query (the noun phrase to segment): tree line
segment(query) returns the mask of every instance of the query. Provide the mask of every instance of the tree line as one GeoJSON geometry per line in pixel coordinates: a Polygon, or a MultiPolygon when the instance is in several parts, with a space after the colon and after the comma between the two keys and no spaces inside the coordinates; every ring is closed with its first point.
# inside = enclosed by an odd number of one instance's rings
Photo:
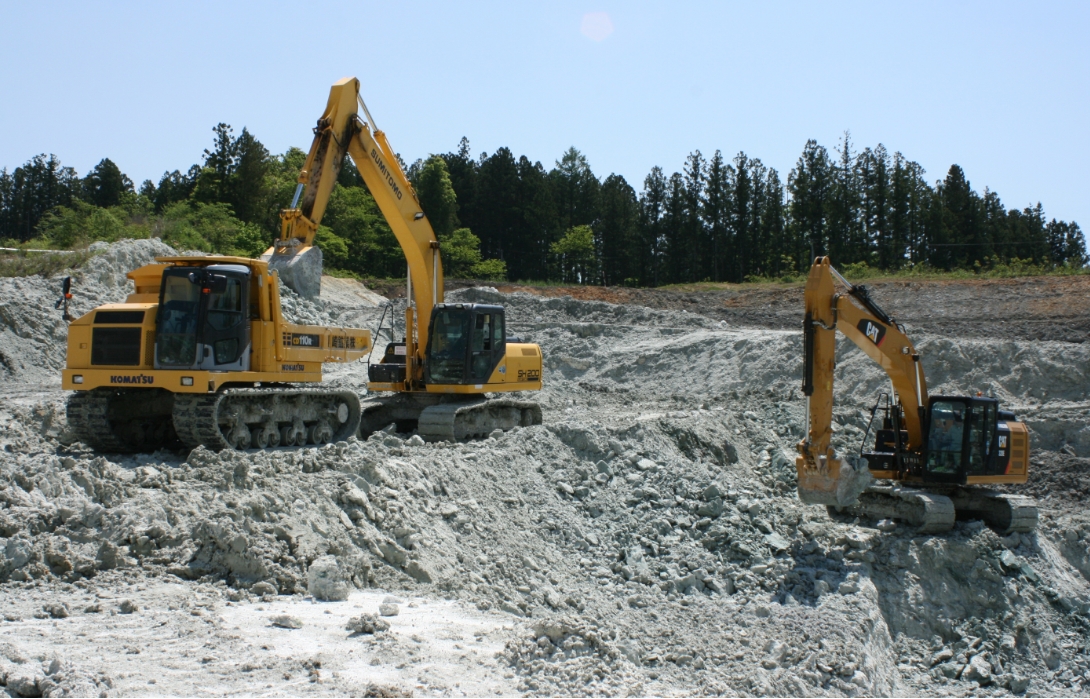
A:
{"type": "MultiPolygon", "coordinates": [[[[863,265],[887,271],[916,268],[981,270],[1016,261],[1044,268],[1087,266],[1085,239],[1076,223],[1046,219],[1042,205],[1007,209],[994,191],[974,191],[961,167],[952,164],[944,179],[929,184],[922,167],[881,145],[856,152],[847,133],[832,153],[811,139],[784,182],[776,170],[741,152],[729,161],[718,150],[709,158],[694,150],[677,173],[653,167],[638,193],[621,175],[595,176],[586,157],[573,146],[549,169],[506,148],[474,157],[464,137],[455,151],[416,161],[405,169],[441,242],[446,276],[640,286],[705,281],[739,282],[755,279],[792,279],[805,273],[812,255],[830,254],[837,265],[863,265]]],[[[159,237],[176,248],[252,256],[262,253],[279,233],[279,211],[289,203],[306,154],[297,147],[273,156],[245,127],[237,137],[229,125],[219,124],[199,163],[137,186],[108,158],[82,177],[52,156],[39,155],[12,171],[0,169],[0,240],[67,248],[124,237],[159,237]]],[[[363,277],[395,278],[405,275],[404,255],[361,178],[346,158],[317,237],[328,268],[363,277]]]]}

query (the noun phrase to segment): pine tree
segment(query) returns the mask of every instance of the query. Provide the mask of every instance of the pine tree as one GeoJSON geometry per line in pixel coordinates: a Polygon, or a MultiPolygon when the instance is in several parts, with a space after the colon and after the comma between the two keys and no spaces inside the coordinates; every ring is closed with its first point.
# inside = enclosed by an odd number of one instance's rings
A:
{"type": "Polygon", "coordinates": [[[732,265],[727,280],[737,283],[743,282],[750,271],[754,259],[758,257],[757,240],[758,231],[755,222],[757,212],[750,160],[743,151],[734,158],[730,182],[732,207],[730,213],[732,265]]]}
{"type": "Polygon", "coordinates": [[[635,192],[621,175],[611,174],[601,185],[601,214],[595,230],[603,285],[614,285],[631,283],[639,277],[637,252],[638,240],[639,209],[635,192]]]}
{"type": "Polygon", "coordinates": [[[554,192],[561,228],[565,230],[581,225],[592,225],[598,217],[598,202],[600,185],[593,173],[585,156],[574,147],[570,147],[563,155],[549,175],[554,185],[554,192]]]}
{"type": "Polygon", "coordinates": [[[683,170],[685,211],[681,226],[680,235],[683,244],[688,253],[679,276],[686,281],[699,281],[710,277],[710,267],[707,263],[707,243],[703,217],[705,177],[705,164],[701,151],[695,150],[687,157],[683,170]]]}
{"type": "Polygon", "coordinates": [[[478,181],[478,198],[482,205],[477,216],[477,229],[473,231],[480,237],[482,253],[487,258],[506,259],[506,250],[517,245],[517,239],[520,221],[518,202],[519,181],[517,164],[510,150],[505,147],[499,149],[490,157],[481,156],[478,181]]]}
{"type": "Polygon", "coordinates": [[[690,281],[686,274],[689,256],[685,234],[685,226],[688,213],[684,177],[675,171],[670,177],[667,184],[667,194],[663,219],[663,230],[665,259],[664,270],[667,283],[680,283],[690,281]]]}
{"type": "Polygon", "coordinates": [[[945,179],[938,187],[942,208],[942,227],[938,242],[933,240],[932,264],[942,269],[953,269],[959,267],[970,267],[984,241],[982,222],[982,209],[979,197],[972,189],[961,167],[955,164],[950,167],[945,179]]]}
{"type": "Polygon", "coordinates": [[[516,200],[517,235],[514,244],[507,249],[506,257],[509,263],[508,271],[510,279],[547,279],[549,275],[550,246],[560,237],[560,228],[551,184],[547,173],[540,162],[533,162],[521,155],[517,167],[518,186],[516,200]]]}
{"type": "Polygon", "coordinates": [[[789,252],[795,247],[788,239],[784,190],[777,171],[770,168],[762,183],[762,190],[760,218],[761,226],[761,236],[765,243],[765,261],[762,270],[763,274],[778,277],[796,272],[796,266],[789,252]]]}
{"type": "Polygon", "coordinates": [[[807,141],[795,168],[789,173],[787,186],[790,199],[788,209],[791,228],[795,231],[792,238],[801,244],[801,249],[787,253],[794,255],[801,271],[809,269],[814,257],[828,254],[828,221],[829,201],[832,185],[832,173],[827,150],[812,139],[807,141]]]}
{"type": "Polygon", "coordinates": [[[460,224],[474,230],[479,230],[480,226],[476,204],[477,196],[478,162],[473,159],[468,139],[463,137],[456,152],[446,154],[442,156],[446,163],[448,172],[458,203],[458,216],[460,224]]]}
{"type": "Polygon", "coordinates": [[[227,201],[232,207],[237,218],[244,222],[257,224],[268,223],[271,215],[278,219],[279,209],[286,204],[270,201],[270,191],[266,180],[270,169],[270,155],[268,150],[244,127],[239,136],[230,146],[232,157],[228,170],[227,187],[227,201]]]}
{"type": "Polygon", "coordinates": [[[828,202],[828,249],[835,263],[843,265],[868,260],[869,252],[863,234],[860,213],[860,196],[855,159],[852,155],[851,147],[850,132],[845,132],[838,150],[839,160],[832,168],[832,188],[828,202]]]}
{"type": "Polygon", "coordinates": [[[705,186],[703,218],[708,238],[707,254],[712,281],[718,282],[723,280],[727,269],[727,252],[729,248],[729,212],[732,200],[728,180],[730,166],[724,163],[721,151],[716,150],[708,165],[705,186]]]}
{"type": "Polygon", "coordinates": [[[665,282],[664,264],[667,241],[666,229],[667,181],[660,166],[654,166],[644,181],[644,188],[640,196],[640,230],[641,242],[640,249],[642,253],[640,280],[642,285],[658,286],[665,282]]]}
{"type": "Polygon", "coordinates": [[[422,165],[414,186],[423,211],[440,241],[449,238],[458,225],[458,203],[445,161],[441,156],[432,155],[422,165]]]}
{"type": "Polygon", "coordinates": [[[96,206],[106,208],[119,205],[124,194],[134,192],[133,182],[129,177],[122,173],[116,164],[108,158],[104,158],[93,168],[83,180],[83,199],[96,206]]]}
{"type": "Polygon", "coordinates": [[[857,156],[857,168],[860,193],[862,235],[861,242],[861,252],[865,261],[882,269],[891,269],[897,266],[896,260],[900,255],[891,224],[891,210],[892,188],[889,156],[884,146],[880,144],[874,149],[866,148],[857,156]]]}

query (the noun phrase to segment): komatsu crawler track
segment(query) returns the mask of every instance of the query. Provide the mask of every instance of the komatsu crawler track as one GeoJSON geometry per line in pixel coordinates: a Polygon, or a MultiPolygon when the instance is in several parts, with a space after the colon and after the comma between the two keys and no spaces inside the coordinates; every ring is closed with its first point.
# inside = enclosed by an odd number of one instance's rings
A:
{"type": "Polygon", "coordinates": [[[228,388],[212,394],[172,394],[166,391],[143,389],[124,390],[102,389],[75,393],[69,400],[67,410],[69,424],[80,440],[100,451],[113,452],[153,451],[159,448],[180,445],[191,449],[202,445],[212,450],[258,448],[325,443],[344,440],[358,432],[360,414],[359,400],[355,392],[319,389],[269,387],[265,388],[228,388]]]}
{"type": "Polygon", "coordinates": [[[1037,525],[1038,511],[1034,500],[1025,496],[1010,495],[977,488],[957,486],[940,492],[931,491],[927,492],[909,487],[876,485],[863,492],[855,505],[844,507],[829,506],[830,514],[877,519],[887,518],[900,520],[916,528],[919,534],[943,533],[953,528],[956,520],[982,520],[993,529],[1002,534],[1033,531],[1037,525]]]}
{"type": "Polygon", "coordinates": [[[430,394],[394,395],[368,400],[362,404],[360,436],[364,438],[394,422],[399,431],[416,431],[426,442],[456,441],[487,436],[497,429],[507,431],[519,426],[537,425],[542,423],[542,410],[536,402],[509,397],[492,398],[430,394]]]}

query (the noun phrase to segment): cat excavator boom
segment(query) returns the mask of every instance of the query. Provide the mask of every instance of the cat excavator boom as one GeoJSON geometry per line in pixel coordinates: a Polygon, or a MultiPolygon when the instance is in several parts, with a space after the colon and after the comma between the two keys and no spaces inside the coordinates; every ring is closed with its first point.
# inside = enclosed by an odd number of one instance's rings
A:
{"type": "Polygon", "coordinates": [[[1027,427],[1008,411],[1001,410],[997,399],[981,396],[930,396],[920,354],[899,324],[873,301],[866,286],[851,284],[832,267],[827,256],[814,260],[805,289],[803,393],[806,397],[806,435],[797,448],[798,493],[802,502],[827,505],[833,511],[906,520],[926,533],[951,529],[956,518],[981,518],[1000,531],[1030,531],[1036,526],[1037,508],[1031,499],[991,491],[980,486],[1025,483],[1028,475],[1029,439],[1027,427]],[[882,367],[892,382],[892,390],[876,401],[858,458],[841,456],[832,446],[833,390],[835,359],[835,332],[839,331],[882,367]],[[883,412],[882,427],[877,430],[873,450],[864,449],[877,412],[883,412]]]}

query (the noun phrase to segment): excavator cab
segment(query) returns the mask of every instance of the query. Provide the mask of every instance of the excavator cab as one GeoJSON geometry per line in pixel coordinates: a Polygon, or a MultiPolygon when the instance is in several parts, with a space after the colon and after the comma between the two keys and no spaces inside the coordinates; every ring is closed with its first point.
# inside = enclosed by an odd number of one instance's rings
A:
{"type": "Polygon", "coordinates": [[[184,266],[167,268],[162,274],[155,346],[155,369],[185,369],[223,371],[247,371],[250,367],[250,328],[248,320],[249,306],[250,270],[245,265],[224,264],[201,267],[184,266]]]}
{"type": "Polygon", "coordinates": [[[425,361],[425,384],[485,384],[506,353],[505,312],[502,306],[478,304],[438,304],[432,310],[425,361]]]}
{"type": "Polygon", "coordinates": [[[964,484],[971,478],[1009,475],[1011,463],[1011,430],[1007,422],[1016,422],[1013,413],[1000,410],[997,399],[982,397],[962,397],[932,396],[929,402],[926,425],[927,442],[923,465],[923,478],[927,482],[964,484]]]}
{"type": "Polygon", "coordinates": [[[900,471],[921,482],[965,485],[971,477],[1005,476],[1011,474],[1011,454],[1014,441],[1008,422],[1018,424],[1012,412],[1000,410],[997,399],[982,397],[931,396],[924,417],[923,429],[926,436],[921,456],[908,448],[909,432],[903,428],[904,418],[899,405],[892,405],[887,394],[882,394],[872,413],[877,412],[884,398],[884,416],[881,429],[877,430],[873,451],[860,451],[875,477],[889,478],[900,471]]]}
{"type": "MultiPolygon", "coordinates": [[[[424,365],[424,382],[428,385],[477,385],[487,383],[506,352],[505,312],[503,306],[478,304],[438,304],[432,308],[424,365]]],[[[369,380],[383,382],[400,382],[405,380],[406,372],[405,366],[406,342],[393,342],[388,344],[381,362],[369,366],[369,380]]]]}

